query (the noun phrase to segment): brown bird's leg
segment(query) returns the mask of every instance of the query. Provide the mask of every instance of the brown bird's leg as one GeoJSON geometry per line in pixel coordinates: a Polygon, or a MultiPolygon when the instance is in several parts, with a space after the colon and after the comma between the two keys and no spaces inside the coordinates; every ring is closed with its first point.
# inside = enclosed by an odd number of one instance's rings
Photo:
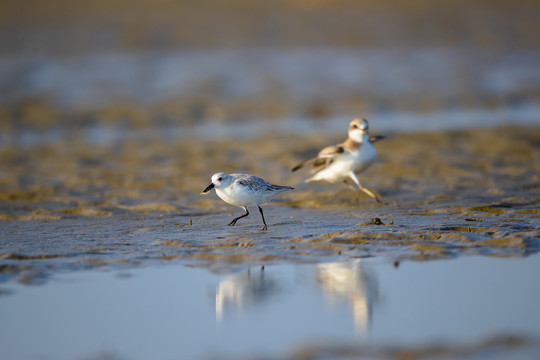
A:
{"type": "Polygon", "coordinates": [[[358,203],[359,200],[359,196],[358,193],[357,188],[356,188],[346,179],[342,181],[353,191],[355,199],[358,203]]]}
{"type": "Polygon", "coordinates": [[[349,175],[354,182],[355,182],[359,189],[374,199],[378,202],[381,202],[381,200],[372,192],[368,189],[362,186],[358,180],[356,176],[352,171],[349,175]]]}

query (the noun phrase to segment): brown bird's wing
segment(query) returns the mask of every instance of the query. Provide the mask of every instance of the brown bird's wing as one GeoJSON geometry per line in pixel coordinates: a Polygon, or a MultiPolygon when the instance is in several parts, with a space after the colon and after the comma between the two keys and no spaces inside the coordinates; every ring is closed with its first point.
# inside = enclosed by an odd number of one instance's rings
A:
{"type": "Polygon", "coordinates": [[[326,147],[321,150],[318,155],[318,158],[330,158],[334,157],[339,154],[343,153],[345,151],[344,147],[340,145],[326,147]]]}
{"type": "Polygon", "coordinates": [[[298,164],[290,170],[293,172],[296,171],[301,168],[308,164],[317,160],[317,157],[313,158],[311,158],[304,161],[298,164]]]}
{"type": "Polygon", "coordinates": [[[295,171],[310,163],[313,163],[313,171],[320,167],[328,164],[332,162],[334,157],[342,153],[346,150],[342,146],[338,145],[336,146],[329,146],[322,149],[319,153],[317,157],[306,160],[295,166],[291,171],[295,171]]]}

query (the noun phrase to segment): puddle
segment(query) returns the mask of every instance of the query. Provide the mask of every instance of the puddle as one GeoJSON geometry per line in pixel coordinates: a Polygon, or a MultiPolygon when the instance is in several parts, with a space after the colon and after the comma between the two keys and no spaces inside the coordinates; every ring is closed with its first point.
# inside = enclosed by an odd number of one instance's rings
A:
{"type": "Polygon", "coordinates": [[[11,359],[150,359],[264,358],[268,359],[337,358],[350,356],[388,357],[392,354],[436,354],[450,358],[497,356],[501,358],[537,358],[540,354],[540,316],[537,301],[540,296],[540,286],[531,278],[540,271],[540,255],[534,255],[523,259],[468,257],[444,261],[392,263],[381,259],[360,259],[312,265],[277,265],[262,267],[224,267],[218,273],[180,265],[104,271],[86,271],[57,275],[45,285],[30,287],[11,283],[0,286],[0,314],[3,325],[0,329],[0,345],[3,357],[11,359]]]}

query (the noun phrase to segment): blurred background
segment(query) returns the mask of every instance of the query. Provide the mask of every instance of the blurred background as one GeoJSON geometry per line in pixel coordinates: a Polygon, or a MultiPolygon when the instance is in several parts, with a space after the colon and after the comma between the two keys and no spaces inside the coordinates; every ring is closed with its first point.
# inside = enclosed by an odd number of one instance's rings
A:
{"type": "Polygon", "coordinates": [[[540,1],[458,0],[417,0],[402,2],[383,0],[281,0],[269,2],[242,0],[145,0],[136,2],[123,0],[73,2],[62,0],[51,2],[24,0],[0,2],[0,144],[4,146],[53,141],[67,134],[81,134],[87,141],[116,141],[134,129],[164,129],[167,136],[211,137],[252,136],[269,130],[301,134],[311,131],[340,133],[351,117],[366,116],[373,119],[372,126],[383,131],[412,131],[498,125],[506,123],[539,123],[540,95],[540,1]]]}

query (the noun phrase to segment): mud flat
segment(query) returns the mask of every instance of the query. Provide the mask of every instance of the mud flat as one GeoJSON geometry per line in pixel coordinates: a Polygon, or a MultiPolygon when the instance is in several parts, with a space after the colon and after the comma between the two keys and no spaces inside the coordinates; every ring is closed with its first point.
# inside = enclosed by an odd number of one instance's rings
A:
{"type": "Polygon", "coordinates": [[[270,134],[247,140],[214,140],[180,139],[164,141],[156,137],[131,137],[102,145],[83,141],[76,133],[57,142],[31,146],[7,146],[0,150],[0,272],[2,281],[10,279],[28,283],[44,281],[54,272],[106,266],[132,267],[159,262],[177,261],[213,268],[237,264],[258,265],[288,262],[298,263],[378,256],[397,261],[404,259],[425,260],[475,254],[490,256],[521,257],[537,252],[540,246],[540,127],[502,127],[494,129],[475,129],[445,132],[393,134],[378,144],[379,161],[360,177],[364,184],[380,193],[383,203],[376,203],[365,197],[356,202],[346,186],[302,183],[308,173],[291,173],[289,169],[297,162],[316,153],[321,146],[338,141],[340,137],[320,135],[305,137],[270,134]],[[253,214],[233,227],[224,226],[242,210],[226,205],[214,194],[202,197],[197,194],[208,184],[210,175],[218,171],[255,173],[275,183],[294,186],[296,191],[283,194],[264,207],[269,229],[266,233],[259,231],[261,218],[253,214]]]}

